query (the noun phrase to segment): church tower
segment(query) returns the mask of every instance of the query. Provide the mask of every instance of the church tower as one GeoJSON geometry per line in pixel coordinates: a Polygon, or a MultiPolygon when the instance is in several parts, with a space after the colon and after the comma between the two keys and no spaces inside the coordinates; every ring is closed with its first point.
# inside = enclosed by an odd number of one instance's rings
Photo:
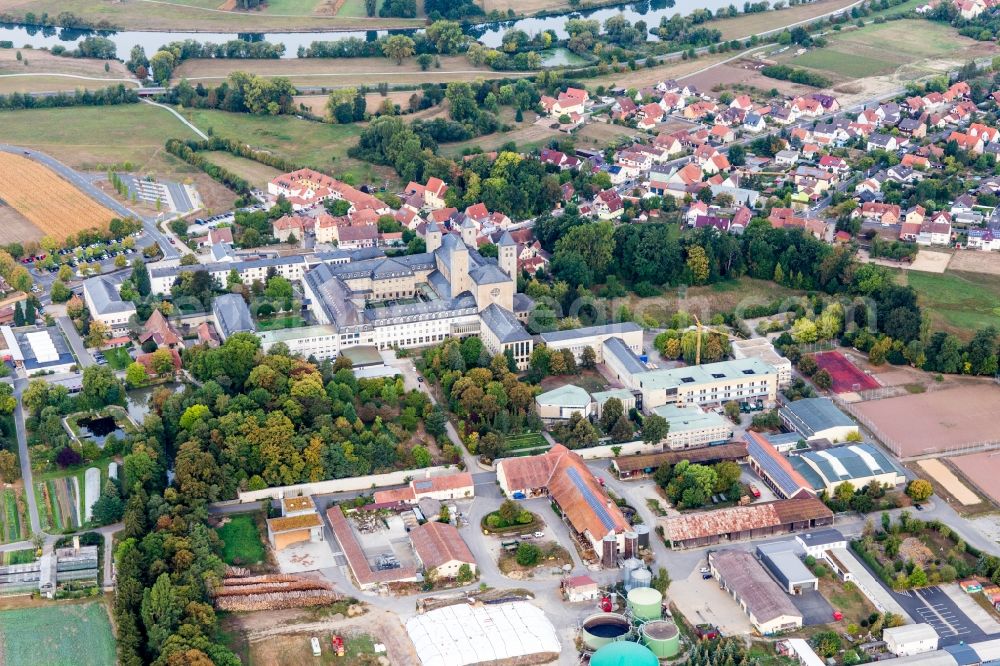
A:
{"type": "Polygon", "coordinates": [[[498,262],[500,269],[510,277],[516,280],[517,268],[517,244],[508,232],[505,230],[498,242],[498,262]]]}
{"type": "Polygon", "coordinates": [[[429,253],[433,253],[442,246],[442,233],[436,222],[432,220],[427,226],[425,230],[425,241],[426,251],[429,253]]]}
{"type": "Polygon", "coordinates": [[[462,240],[466,246],[473,249],[477,248],[476,240],[478,232],[476,225],[467,215],[461,226],[461,234],[462,240]]]}

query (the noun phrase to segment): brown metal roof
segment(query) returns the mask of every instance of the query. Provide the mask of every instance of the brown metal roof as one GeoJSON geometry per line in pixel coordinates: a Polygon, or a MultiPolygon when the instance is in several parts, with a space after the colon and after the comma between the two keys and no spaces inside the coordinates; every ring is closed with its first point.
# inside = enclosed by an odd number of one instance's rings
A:
{"type": "Polygon", "coordinates": [[[671,541],[684,541],[718,535],[764,528],[827,517],[832,518],[832,511],[816,498],[782,500],[681,515],[664,519],[665,537],[671,541]]]}
{"type": "Polygon", "coordinates": [[[426,569],[431,570],[455,560],[474,565],[475,559],[470,550],[455,527],[449,524],[431,521],[411,530],[410,539],[417,554],[426,569]]]}
{"type": "Polygon", "coordinates": [[[632,472],[650,468],[656,468],[665,464],[674,465],[683,460],[687,460],[692,463],[700,463],[729,460],[739,460],[747,457],[747,444],[742,442],[733,442],[722,445],[648,454],[641,454],[614,458],[614,463],[620,472],[632,472]]]}

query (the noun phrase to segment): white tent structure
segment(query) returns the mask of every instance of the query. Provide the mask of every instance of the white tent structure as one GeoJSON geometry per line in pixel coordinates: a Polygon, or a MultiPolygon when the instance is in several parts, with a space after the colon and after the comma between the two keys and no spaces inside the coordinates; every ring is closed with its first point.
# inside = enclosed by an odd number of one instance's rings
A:
{"type": "Polygon", "coordinates": [[[475,607],[467,604],[459,604],[430,611],[412,618],[405,625],[423,666],[464,666],[545,653],[557,655],[561,648],[554,626],[540,609],[523,600],[475,607]]]}

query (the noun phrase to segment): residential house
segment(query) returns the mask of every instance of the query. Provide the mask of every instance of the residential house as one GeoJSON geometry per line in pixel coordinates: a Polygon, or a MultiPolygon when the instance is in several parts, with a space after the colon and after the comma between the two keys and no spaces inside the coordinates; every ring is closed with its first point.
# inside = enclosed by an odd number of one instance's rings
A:
{"type": "Polygon", "coordinates": [[[621,198],[616,190],[612,188],[601,192],[595,197],[593,204],[594,211],[600,219],[605,220],[620,218],[624,210],[623,203],[621,198]]]}
{"type": "Polygon", "coordinates": [[[873,133],[868,138],[866,149],[869,152],[876,150],[895,151],[898,147],[897,138],[893,135],[877,133],[873,133]]]}

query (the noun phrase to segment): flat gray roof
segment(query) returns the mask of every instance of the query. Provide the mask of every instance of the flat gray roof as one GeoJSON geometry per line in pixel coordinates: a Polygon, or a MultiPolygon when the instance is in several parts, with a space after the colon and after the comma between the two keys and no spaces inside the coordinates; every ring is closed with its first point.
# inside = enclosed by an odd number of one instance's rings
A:
{"type": "Polygon", "coordinates": [[[615,334],[629,332],[641,331],[643,329],[639,325],[633,322],[622,322],[597,326],[586,327],[562,331],[555,331],[540,334],[541,339],[546,343],[567,341],[579,338],[589,337],[597,335],[615,334]]]}
{"type": "Polygon", "coordinates": [[[854,421],[840,410],[836,406],[831,399],[824,397],[810,398],[794,401],[780,408],[780,414],[795,430],[806,437],[810,437],[823,430],[836,427],[855,426],[854,421]]]}

